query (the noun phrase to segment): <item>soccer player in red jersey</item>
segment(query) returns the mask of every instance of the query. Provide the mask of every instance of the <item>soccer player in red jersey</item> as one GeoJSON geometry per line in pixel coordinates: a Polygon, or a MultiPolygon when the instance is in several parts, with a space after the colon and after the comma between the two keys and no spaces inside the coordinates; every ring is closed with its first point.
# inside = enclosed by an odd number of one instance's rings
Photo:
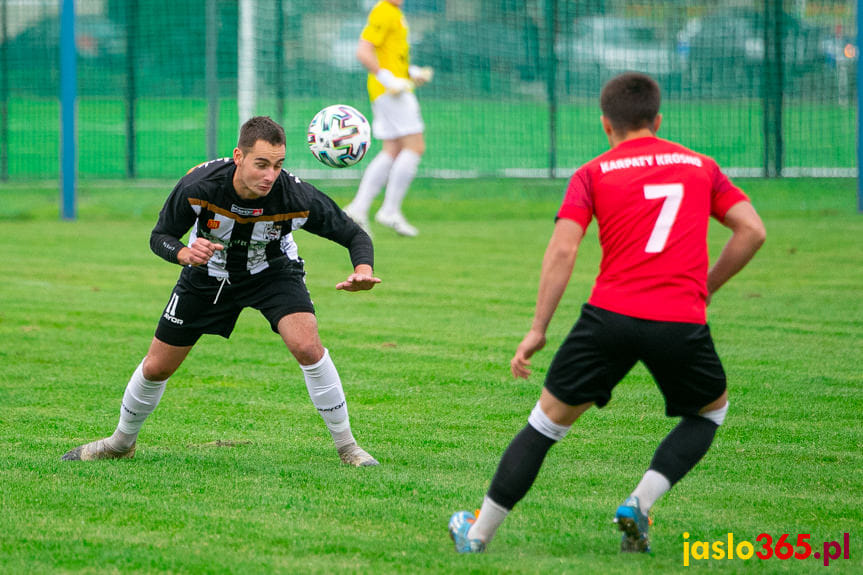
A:
{"type": "Polygon", "coordinates": [[[448,528],[459,552],[482,552],[511,509],[530,489],[551,446],[564,437],[576,419],[593,405],[606,406],[616,385],[639,360],[648,368],[665,398],[666,414],[682,420],[659,445],[647,471],[630,496],[618,507],[614,520],[622,534],[621,551],[649,552],[648,513],[655,501],[692,469],[708,450],[728,408],[725,374],[706,324],[706,307],[714,293],[749,262],[766,238],[763,223],[744,193],[723,174],[714,160],[672,142],[655,137],[661,123],[659,87],[650,76],[628,72],[609,81],[601,92],[602,125],[612,149],[580,167],[570,179],[543,262],[533,323],[510,362],[514,377],[528,378],[531,357],[546,344],[546,330],[569,281],[580,244],[591,220],[597,219],[602,255],[599,276],[578,320],[552,361],[539,399],[529,417],[527,426],[516,435],[503,455],[477,518],[463,510],[452,515],[448,528]],[[711,268],[708,259],[707,234],[710,217],[714,217],[733,233],[711,268]]]}

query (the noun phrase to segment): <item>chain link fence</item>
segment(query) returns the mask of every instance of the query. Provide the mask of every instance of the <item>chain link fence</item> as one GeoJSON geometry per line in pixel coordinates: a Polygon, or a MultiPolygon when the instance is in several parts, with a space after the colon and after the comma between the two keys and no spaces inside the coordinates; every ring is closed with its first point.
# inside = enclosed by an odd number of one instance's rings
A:
{"type": "MultiPolygon", "coordinates": [[[[857,4],[850,0],[745,0],[741,1],[671,0],[406,0],[403,7],[410,29],[412,61],[436,68],[435,81],[417,90],[427,127],[428,150],[419,175],[452,177],[495,176],[531,177],[564,176],[608,146],[599,126],[598,96],[603,82],[625,69],[653,74],[663,89],[663,135],[711,155],[737,175],[856,175],[857,4]]],[[[305,147],[305,131],[315,111],[332,103],[346,103],[370,114],[364,71],[354,57],[358,38],[373,2],[366,0],[77,0],[76,9],[78,171],[85,178],[173,178],[207,158],[231,155],[238,129],[238,53],[243,40],[252,52],[254,113],[269,115],[285,126],[288,138],[286,166],[299,173],[358,178],[362,168],[323,171],[305,147]],[[240,41],[239,10],[252,10],[254,34],[240,41]]],[[[0,0],[0,179],[59,178],[60,0],[0,0]]]]}

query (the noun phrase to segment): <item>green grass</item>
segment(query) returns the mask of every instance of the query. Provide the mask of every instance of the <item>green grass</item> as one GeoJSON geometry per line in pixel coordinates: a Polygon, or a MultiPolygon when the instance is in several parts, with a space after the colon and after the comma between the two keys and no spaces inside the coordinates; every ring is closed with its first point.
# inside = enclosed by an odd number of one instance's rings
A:
{"type": "MultiPolygon", "coordinates": [[[[148,234],[173,181],[83,183],[77,222],[59,222],[56,183],[17,183],[0,186],[0,242],[4,263],[0,302],[0,573],[634,573],[663,573],[681,570],[684,531],[694,540],[755,540],[758,534],[809,533],[815,550],[850,531],[852,559],[833,561],[831,572],[861,571],[861,534],[863,366],[863,216],[856,213],[854,180],[740,180],[767,223],[768,241],[751,266],[718,293],[709,311],[711,327],[730,380],[731,410],[708,457],[655,507],[652,556],[621,556],[610,519],[615,507],[635,484],[673,421],[663,417],[661,397],[644,368],[638,367],[621,383],[607,409],[589,411],[548,457],[534,488],[515,509],[484,556],[456,556],[445,530],[452,511],[479,506],[503,449],[525,423],[552,355],[576,317],[597,270],[599,252],[594,225],[588,233],[575,273],[530,381],[512,380],[507,363],[531,319],[540,263],[565,181],[478,180],[470,181],[418,180],[405,207],[423,235],[411,241],[376,228],[376,272],[384,282],[370,293],[348,294],[333,289],[350,271],[343,248],[302,232],[297,234],[325,345],[330,349],[345,384],[355,435],[383,465],[369,470],[340,467],[324,425],[310,404],[299,369],[260,315],[245,311],[231,340],[206,336],[171,380],[162,402],[141,433],[135,460],[89,464],[60,462],[62,452],[113,431],[127,378],[143,356],[179,270],[148,252],[148,234]]],[[[695,561],[690,570],[809,573],[818,560],[695,561]]],[[[341,203],[351,198],[352,186],[319,182],[341,203]]],[[[729,233],[716,225],[709,247],[714,258],[729,233]]]]}

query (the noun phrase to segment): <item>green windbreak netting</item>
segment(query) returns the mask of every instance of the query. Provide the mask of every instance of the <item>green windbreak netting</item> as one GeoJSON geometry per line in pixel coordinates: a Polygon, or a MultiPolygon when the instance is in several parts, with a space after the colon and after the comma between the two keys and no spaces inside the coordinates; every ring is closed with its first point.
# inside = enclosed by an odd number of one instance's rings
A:
{"type": "MultiPolygon", "coordinates": [[[[851,0],[758,0],[723,2],[668,0],[405,0],[403,9],[410,27],[413,62],[436,68],[435,81],[417,91],[427,127],[428,150],[419,173],[428,176],[529,176],[564,175],[608,146],[599,126],[598,93],[604,81],[625,69],[652,73],[664,90],[662,135],[708,153],[737,174],[856,174],[856,3],[851,0]]],[[[363,70],[354,57],[358,39],[372,0],[80,0],[76,1],[78,171],[82,177],[175,178],[197,162],[232,153],[244,103],[256,114],[268,114],[286,126],[288,167],[298,172],[358,177],[361,169],[327,170],[315,162],[305,145],[307,124],[318,109],[333,103],[347,103],[370,115],[363,70]],[[248,16],[251,26],[239,25],[248,16]]],[[[0,178],[59,177],[59,0],[0,0],[0,178]]]]}

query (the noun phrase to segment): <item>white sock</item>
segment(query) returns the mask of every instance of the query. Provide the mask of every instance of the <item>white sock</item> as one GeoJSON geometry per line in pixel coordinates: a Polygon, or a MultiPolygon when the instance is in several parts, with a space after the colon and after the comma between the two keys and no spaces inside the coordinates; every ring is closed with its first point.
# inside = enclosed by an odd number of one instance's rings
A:
{"type": "Polygon", "coordinates": [[[672,487],[669,481],[664,475],[650,468],[644,475],[640,482],[631,495],[638,497],[639,506],[643,514],[647,514],[655,502],[672,487]]]}
{"type": "Polygon", "coordinates": [[[388,214],[394,214],[401,213],[401,206],[408,189],[416,174],[421,159],[420,155],[413,151],[408,149],[403,149],[393,162],[386,190],[385,198],[382,206],[381,211],[388,214]]]}
{"type": "Polygon", "coordinates": [[[394,158],[385,152],[380,152],[376,156],[370,163],[363,174],[356,196],[351,202],[351,206],[355,213],[366,217],[373,201],[386,183],[394,163],[394,158]]]}
{"type": "Polygon", "coordinates": [[[721,426],[723,423],[730,405],[730,402],[726,401],[726,404],[722,407],[712,411],[701,413],[700,416],[704,418],[708,419],[714,422],[717,426],[721,426]]]}
{"type": "Polygon", "coordinates": [[[528,418],[528,423],[536,430],[543,435],[554,441],[559,441],[563,439],[569,431],[572,426],[564,426],[553,422],[544,412],[540,406],[540,402],[538,400],[528,418]]]}
{"type": "Polygon", "coordinates": [[[506,518],[510,510],[509,510],[498,504],[486,496],[476,521],[468,532],[468,537],[472,539],[478,539],[488,544],[494,536],[496,531],[506,518]]]}
{"type": "Polygon", "coordinates": [[[317,363],[306,366],[301,365],[310,397],[314,405],[324,420],[337,448],[356,443],[350,428],[347,406],[340,379],[335,366],[330,357],[329,352],[325,348],[323,357],[317,363]]]}
{"type": "Polygon", "coordinates": [[[151,381],[144,378],[142,370],[143,360],[136,369],[126,387],[122,401],[120,417],[115,433],[111,437],[111,445],[119,449],[126,449],[133,444],[145,420],[156,408],[164,392],[168,380],[160,381],[151,381]]]}

